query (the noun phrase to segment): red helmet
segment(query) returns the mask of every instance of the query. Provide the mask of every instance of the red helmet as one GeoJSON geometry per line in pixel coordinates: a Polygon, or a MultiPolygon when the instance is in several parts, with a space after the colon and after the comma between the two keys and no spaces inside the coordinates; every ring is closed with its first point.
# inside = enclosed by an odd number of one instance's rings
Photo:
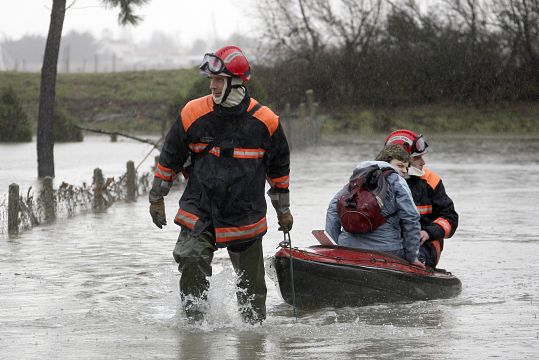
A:
{"type": "Polygon", "coordinates": [[[428,145],[423,135],[418,135],[414,132],[409,130],[404,129],[400,129],[393,132],[387,137],[385,141],[385,145],[395,144],[401,146],[409,153],[411,157],[423,155],[427,150],[428,145]]]}
{"type": "Polygon", "coordinates": [[[250,73],[250,67],[248,61],[239,47],[235,46],[226,46],[213,53],[206,53],[199,68],[203,71],[209,74],[241,78],[245,82],[249,80],[251,76],[250,73]]]}

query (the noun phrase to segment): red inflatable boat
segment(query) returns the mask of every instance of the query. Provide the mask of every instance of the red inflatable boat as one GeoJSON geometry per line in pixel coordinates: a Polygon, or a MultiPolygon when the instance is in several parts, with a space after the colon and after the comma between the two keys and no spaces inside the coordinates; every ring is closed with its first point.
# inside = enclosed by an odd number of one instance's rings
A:
{"type": "Polygon", "coordinates": [[[440,269],[422,269],[410,264],[401,258],[380,252],[343,247],[335,245],[316,245],[305,248],[291,248],[285,247],[278,250],[273,259],[281,294],[286,303],[293,304],[292,290],[295,294],[295,305],[300,308],[309,308],[353,306],[361,306],[376,303],[423,300],[449,298],[458,295],[462,288],[460,280],[450,273],[440,269]],[[292,275],[294,281],[292,289],[292,275]]]}

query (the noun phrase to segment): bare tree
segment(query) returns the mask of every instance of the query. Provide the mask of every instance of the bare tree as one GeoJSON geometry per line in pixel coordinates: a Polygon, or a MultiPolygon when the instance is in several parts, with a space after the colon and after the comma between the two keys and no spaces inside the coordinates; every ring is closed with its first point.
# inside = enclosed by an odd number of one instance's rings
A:
{"type": "Polygon", "coordinates": [[[263,39],[274,55],[259,72],[279,105],[301,101],[305,89],[311,88],[321,95],[320,103],[324,106],[341,109],[345,106],[371,106],[448,101],[480,103],[502,100],[536,100],[539,94],[539,0],[260,0],[258,9],[264,28],[263,39]]]}
{"type": "Polygon", "coordinates": [[[362,89],[356,85],[364,82],[362,68],[366,67],[370,51],[378,40],[378,36],[381,29],[380,24],[383,7],[383,0],[341,0],[337,3],[330,0],[318,0],[313,2],[313,10],[318,20],[322,24],[326,33],[331,34],[329,38],[333,46],[329,46],[336,55],[336,65],[342,70],[333,74],[333,76],[338,84],[336,100],[345,97],[361,98],[362,89]]]}
{"type": "Polygon", "coordinates": [[[268,41],[274,49],[284,50],[311,61],[315,60],[318,54],[329,46],[339,45],[349,49],[356,49],[366,46],[375,34],[380,17],[383,0],[293,0],[263,0],[258,3],[258,10],[261,20],[264,25],[264,40],[268,41]]]}
{"type": "MultiPolygon", "coordinates": [[[[54,177],[54,140],[53,121],[56,90],[57,66],[64,19],[66,10],[75,4],[75,0],[66,8],[66,0],[53,0],[49,30],[45,48],[41,76],[38,117],[37,145],[38,177],[42,178],[48,176],[54,177]]],[[[134,14],[134,6],[140,6],[150,0],[103,0],[104,5],[110,7],[119,7],[120,11],[118,17],[119,23],[123,25],[128,24],[136,24],[142,19],[134,14]]]]}
{"type": "Polygon", "coordinates": [[[328,97],[338,102],[347,97],[353,97],[357,88],[353,83],[361,81],[358,69],[364,66],[363,58],[377,39],[384,0],[261,0],[258,9],[261,21],[264,25],[263,40],[269,45],[275,66],[281,68],[280,73],[286,82],[297,81],[301,82],[304,89],[308,87],[315,88],[320,92],[328,91],[328,97]]]}
{"type": "Polygon", "coordinates": [[[537,68],[539,65],[539,0],[493,0],[493,8],[496,18],[496,24],[505,36],[507,48],[510,49],[510,62],[527,63],[537,68]]]}
{"type": "Polygon", "coordinates": [[[336,5],[334,1],[322,0],[318,0],[313,4],[313,8],[317,14],[317,16],[324,25],[328,32],[332,33],[337,42],[348,52],[359,52],[366,51],[377,32],[382,10],[383,0],[342,0],[336,5]]]}
{"type": "Polygon", "coordinates": [[[258,2],[258,11],[265,30],[264,40],[268,41],[273,49],[273,55],[282,53],[293,54],[310,62],[314,60],[319,52],[323,47],[322,33],[317,24],[314,23],[313,4],[316,0],[262,0],[258,2]]]}

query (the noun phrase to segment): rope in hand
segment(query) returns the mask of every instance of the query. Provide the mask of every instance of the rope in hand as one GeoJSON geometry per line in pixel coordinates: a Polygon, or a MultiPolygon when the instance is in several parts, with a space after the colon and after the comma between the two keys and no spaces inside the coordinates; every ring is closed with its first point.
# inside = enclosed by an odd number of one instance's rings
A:
{"type": "Polygon", "coordinates": [[[292,296],[292,300],[293,310],[296,321],[297,321],[296,299],[295,294],[295,289],[293,273],[292,247],[292,246],[290,234],[288,231],[283,233],[284,240],[283,241],[284,245],[288,245],[290,258],[289,257],[290,269],[291,286],[292,296]]]}

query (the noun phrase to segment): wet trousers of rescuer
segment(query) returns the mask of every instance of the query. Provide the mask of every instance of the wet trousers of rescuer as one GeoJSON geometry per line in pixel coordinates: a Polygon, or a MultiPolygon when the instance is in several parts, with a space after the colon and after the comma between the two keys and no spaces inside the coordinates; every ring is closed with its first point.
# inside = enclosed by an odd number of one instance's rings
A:
{"type": "Polygon", "coordinates": [[[437,260],[436,251],[434,247],[434,245],[432,245],[431,241],[427,241],[427,242],[420,246],[419,250],[418,259],[422,262],[427,266],[430,267],[435,268],[437,264],[437,260]]]}
{"type": "MultiPolygon", "coordinates": [[[[206,303],[209,286],[208,277],[212,276],[212,268],[211,264],[214,252],[218,249],[215,245],[213,232],[205,231],[199,236],[195,238],[189,230],[182,229],[173,252],[174,259],[178,264],[178,269],[181,274],[179,285],[182,304],[189,322],[193,323],[202,321],[204,317],[204,307],[206,303]]],[[[262,244],[262,237],[258,237],[248,241],[227,247],[228,253],[238,278],[236,295],[241,316],[244,321],[253,324],[262,322],[266,316],[266,303],[267,287],[266,289],[262,244]]]]}

